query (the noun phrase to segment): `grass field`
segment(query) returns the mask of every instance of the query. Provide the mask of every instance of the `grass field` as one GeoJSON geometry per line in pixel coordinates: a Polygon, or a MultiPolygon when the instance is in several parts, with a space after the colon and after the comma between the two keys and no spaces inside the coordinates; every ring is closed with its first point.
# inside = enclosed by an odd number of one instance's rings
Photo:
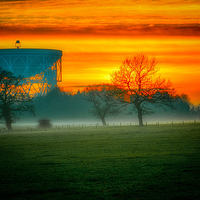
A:
{"type": "Polygon", "coordinates": [[[46,131],[29,131],[25,130],[0,133],[0,200],[8,199],[21,200],[29,199],[33,200],[44,199],[57,199],[78,200],[85,199],[89,200],[102,199],[110,200],[114,199],[149,200],[147,199],[160,200],[187,200],[200,199],[200,124],[146,126],[142,127],[135,126],[101,128],[88,127],[83,129],[79,128],[73,129],[64,129],[57,130],[53,129],[46,131]]]}

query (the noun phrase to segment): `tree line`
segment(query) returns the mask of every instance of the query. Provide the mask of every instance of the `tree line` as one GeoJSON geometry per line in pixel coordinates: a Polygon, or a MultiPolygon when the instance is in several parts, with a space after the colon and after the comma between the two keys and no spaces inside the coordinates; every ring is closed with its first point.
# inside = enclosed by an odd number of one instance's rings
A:
{"type": "Polygon", "coordinates": [[[176,116],[177,118],[181,116],[194,117],[199,117],[200,105],[196,106],[191,104],[187,95],[177,95],[175,90],[169,80],[164,79],[158,74],[159,70],[157,66],[157,60],[154,58],[150,58],[143,54],[138,54],[138,55],[125,59],[119,69],[111,73],[111,84],[106,84],[92,85],[87,87],[82,91],[74,95],[65,92],[61,92],[57,86],[45,95],[30,98],[28,94],[19,89],[23,79],[21,76],[16,76],[11,72],[1,69],[0,70],[0,119],[5,121],[8,130],[12,129],[11,124],[23,113],[27,111],[38,118],[48,118],[60,120],[63,119],[84,119],[93,117],[101,119],[103,125],[106,125],[106,118],[109,117],[128,115],[132,114],[138,118],[139,125],[143,127],[143,118],[147,115],[161,116],[162,115],[176,116]]]}
{"type": "MultiPolygon", "coordinates": [[[[91,122],[93,118],[98,118],[100,123],[101,121],[103,126],[107,124],[107,119],[114,121],[114,119],[122,119],[135,121],[138,117],[133,109],[132,104],[124,102],[115,98],[115,97],[111,95],[113,91],[106,91],[101,88],[106,88],[109,86],[104,84],[105,85],[98,85],[88,86],[90,92],[86,91],[79,92],[73,95],[69,93],[61,92],[58,87],[54,89],[47,94],[48,95],[38,97],[34,99],[35,112],[37,118],[49,118],[53,120],[64,120],[68,121],[76,119],[80,120],[85,119],[91,120],[91,122]]],[[[193,111],[193,107],[198,108],[189,102],[191,101],[184,97],[187,95],[181,95],[176,97],[173,103],[174,110],[170,107],[166,107],[164,108],[156,105],[148,104],[144,104],[152,112],[147,115],[153,118],[161,119],[165,120],[169,119],[174,120],[184,120],[193,119],[198,117],[197,112],[193,111]]],[[[144,117],[148,118],[144,115],[144,117]]]]}

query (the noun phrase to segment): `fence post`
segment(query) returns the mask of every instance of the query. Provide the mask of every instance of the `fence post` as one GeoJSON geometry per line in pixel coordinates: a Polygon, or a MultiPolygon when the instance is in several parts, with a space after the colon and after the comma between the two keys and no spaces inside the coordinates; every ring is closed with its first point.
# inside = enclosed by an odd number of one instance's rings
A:
{"type": "Polygon", "coordinates": [[[172,124],[173,126],[173,122],[172,120],[172,124]]]}

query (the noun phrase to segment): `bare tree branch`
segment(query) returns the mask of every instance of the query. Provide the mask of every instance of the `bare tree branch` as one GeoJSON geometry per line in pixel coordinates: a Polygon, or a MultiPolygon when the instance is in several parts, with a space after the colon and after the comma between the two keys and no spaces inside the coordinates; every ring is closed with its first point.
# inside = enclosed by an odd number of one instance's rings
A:
{"type": "Polygon", "coordinates": [[[20,76],[17,77],[11,72],[3,70],[0,67],[0,119],[4,119],[6,123],[8,130],[12,130],[12,126],[11,125],[14,121],[17,118],[24,112],[30,112],[31,114],[35,114],[34,108],[32,103],[32,99],[30,98],[28,94],[25,93],[19,89],[20,83],[22,81],[22,77],[20,76]]]}
{"type": "Polygon", "coordinates": [[[93,115],[93,116],[98,118],[102,120],[103,125],[105,126],[106,124],[105,118],[109,116],[114,116],[118,115],[121,111],[121,109],[125,104],[120,101],[120,92],[118,88],[112,86],[112,85],[106,84],[108,85],[96,85],[88,86],[85,90],[86,94],[86,98],[85,99],[89,102],[93,103],[93,107],[90,111],[93,115]]]}
{"type": "Polygon", "coordinates": [[[154,104],[161,107],[168,106],[173,108],[173,95],[175,90],[172,87],[171,82],[161,78],[157,73],[159,69],[156,65],[157,61],[154,57],[150,60],[145,54],[141,54],[125,59],[122,64],[118,70],[111,73],[111,80],[114,85],[121,89],[125,91],[126,95],[124,95],[124,100],[133,105],[133,110],[136,110],[138,114],[139,124],[141,126],[143,126],[143,122],[142,117],[145,115],[154,113],[154,111],[147,106],[150,104],[154,104]]]}

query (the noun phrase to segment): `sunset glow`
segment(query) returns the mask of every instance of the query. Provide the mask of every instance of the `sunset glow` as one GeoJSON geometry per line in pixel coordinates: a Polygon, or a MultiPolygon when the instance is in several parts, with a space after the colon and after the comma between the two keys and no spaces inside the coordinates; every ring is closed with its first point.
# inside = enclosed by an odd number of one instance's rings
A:
{"type": "Polygon", "coordinates": [[[63,69],[62,81],[58,86],[65,86],[72,90],[91,84],[110,83],[110,73],[114,70],[118,69],[125,58],[140,53],[146,54],[150,57],[156,57],[162,78],[170,79],[179,94],[183,93],[188,94],[192,102],[196,104],[200,103],[200,13],[200,2],[196,0],[179,1],[179,0],[170,1],[166,0],[159,1],[143,0],[115,0],[100,1],[87,0],[83,1],[79,0],[47,0],[41,1],[37,0],[33,1],[29,0],[2,0],[0,6],[0,49],[9,48],[15,48],[15,40],[21,40],[21,48],[35,48],[58,49],[63,51],[62,63],[63,69]]]}

